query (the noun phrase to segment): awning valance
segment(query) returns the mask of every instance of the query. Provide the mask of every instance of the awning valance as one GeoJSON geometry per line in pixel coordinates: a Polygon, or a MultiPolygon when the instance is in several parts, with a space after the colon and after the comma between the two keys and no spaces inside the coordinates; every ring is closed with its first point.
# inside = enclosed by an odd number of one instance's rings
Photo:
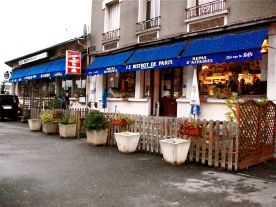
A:
{"type": "Polygon", "coordinates": [[[261,59],[261,55],[260,50],[263,41],[267,36],[268,29],[261,29],[247,32],[226,34],[219,36],[197,39],[191,41],[187,46],[184,51],[182,55],[182,65],[198,65],[211,63],[234,62],[238,62],[252,60],[257,60],[261,59]]]}
{"type": "Polygon", "coordinates": [[[88,75],[104,74],[109,73],[115,73],[120,72],[125,68],[126,62],[133,52],[134,51],[128,51],[126,52],[122,52],[120,53],[103,56],[97,57],[96,58],[88,67],[86,73],[88,75]]]}
{"type": "Polygon", "coordinates": [[[170,68],[179,67],[179,56],[182,50],[184,49],[185,44],[184,40],[180,42],[172,43],[144,49],[141,49],[134,52],[134,53],[127,62],[126,66],[125,71],[134,71],[151,69],[155,69],[170,68]]]}
{"type": "Polygon", "coordinates": [[[59,58],[61,59],[57,59],[53,60],[40,64],[32,66],[19,68],[13,70],[12,75],[10,79],[10,82],[17,82],[25,80],[29,80],[53,77],[61,76],[62,78],[65,74],[65,58],[59,58]]]}

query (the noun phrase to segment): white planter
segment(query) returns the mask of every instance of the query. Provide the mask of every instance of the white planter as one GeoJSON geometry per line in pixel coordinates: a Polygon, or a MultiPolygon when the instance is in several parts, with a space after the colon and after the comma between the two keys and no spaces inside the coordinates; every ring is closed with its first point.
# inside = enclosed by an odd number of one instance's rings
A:
{"type": "Polygon", "coordinates": [[[31,131],[40,131],[41,130],[41,126],[42,124],[40,119],[28,119],[28,124],[31,131]]]}
{"type": "Polygon", "coordinates": [[[94,145],[105,145],[107,141],[108,131],[108,129],[103,129],[105,130],[86,130],[87,137],[87,141],[85,141],[89,144],[94,145]]]}
{"type": "Polygon", "coordinates": [[[75,138],[76,136],[76,126],[78,125],[74,124],[70,124],[66,125],[62,124],[57,125],[59,126],[59,133],[60,137],[65,138],[75,138]]]}
{"type": "Polygon", "coordinates": [[[119,133],[114,133],[115,137],[115,138],[117,145],[119,151],[125,153],[131,153],[136,151],[139,141],[140,137],[140,133],[126,132],[121,132],[119,133]]]}
{"type": "Polygon", "coordinates": [[[53,134],[57,133],[58,125],[58,123],[56,122],[42,122],[42,131],[47,134],[53,134]]]}
{"type": "Polygon", "coordinates": [[[191,141],[189,140],[191,139],[188,140],[176,138],[173,138],[169,139],[159,140],[160,145],[162,154],[163,154],[164,160],[171,164],[178,165],[179,165],[185,162],[189,149],[191,141]]]}

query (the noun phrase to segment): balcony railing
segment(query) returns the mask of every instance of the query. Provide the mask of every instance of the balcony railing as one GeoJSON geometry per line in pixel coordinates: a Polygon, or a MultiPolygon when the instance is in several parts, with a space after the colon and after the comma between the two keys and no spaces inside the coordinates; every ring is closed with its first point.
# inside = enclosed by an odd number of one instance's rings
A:
{"type": "Polygon", "coordinates": [[[140,22],[136,23],[136,32],[140,32],[153,28],[160,26],[160,17],[156,17],[149,20],[147,20],[140,22]]]}
{"type": "Polygon", "coordinates": [[[113,30],[108,32],[103,33],[102,36],[104,42],[106,41],[110,41],[119,39],[119,30],[121,29],[115,29],[117,30],[113,30]]]}
{"type": "Polygon", "coordinates": [[[197,17],[214,13],[221,11],[226,10],[226,0],[218,0],[216,1],[215,1],[204,4],[189,8],[186,9],[186,19],[193,18],[193,17],[197,17]]]}

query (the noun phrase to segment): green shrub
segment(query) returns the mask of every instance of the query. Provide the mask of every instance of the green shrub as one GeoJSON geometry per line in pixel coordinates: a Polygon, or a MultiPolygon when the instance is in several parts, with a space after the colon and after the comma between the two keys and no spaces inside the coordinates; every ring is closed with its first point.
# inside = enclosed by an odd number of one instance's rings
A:
{"type": "Polygon", "coordinates": [[[76,123],[76,119],[75,116],[63,116],[59,122],[59,124],[67,125],[70,124],[75,124],[76,123]]]}
{"type": "Polygon", "coordinates": [[[87,115],[85,119],[85,123],[84,125],[86,129],[91,130],[101,130],[106,129],[108,125],[107,122],[107,121],[103,113],[97,110],[91,110],[87,115]]]}

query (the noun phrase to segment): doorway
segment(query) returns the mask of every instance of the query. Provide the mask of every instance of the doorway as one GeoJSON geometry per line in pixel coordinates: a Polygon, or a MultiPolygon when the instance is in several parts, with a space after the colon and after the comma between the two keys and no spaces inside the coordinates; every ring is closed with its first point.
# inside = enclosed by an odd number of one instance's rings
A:
{"type": "Polygon", "coordinates": [[[176,117],[177,115],[177,104],[176,99],[177,99],[181,96],[182,92],[183,72],[183,70],[179,68],[172,68],[170,69],[161,70],[160,73],[160,95],[159,93],[160,100],[159,98],[160,106],[160,116],[176,117]]]}

